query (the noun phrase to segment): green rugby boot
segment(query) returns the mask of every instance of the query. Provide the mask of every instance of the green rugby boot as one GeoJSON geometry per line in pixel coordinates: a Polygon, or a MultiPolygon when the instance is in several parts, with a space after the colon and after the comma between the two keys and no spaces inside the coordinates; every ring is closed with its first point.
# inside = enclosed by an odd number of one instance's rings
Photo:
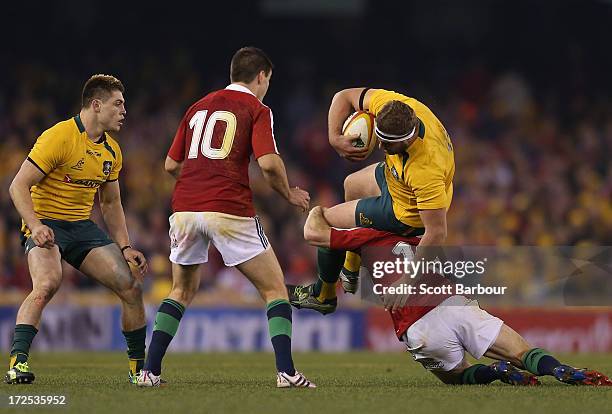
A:
{"type": "Polygon", "coordinates": [[[324,315],[335,312],[337,305],[337,298],[332,299],[321,302],[314,296],[313,290],[315,285],[311,284],[306,286],[302,285],[286,285],[290,304],[298,309],[312,309],[324,315]]]}

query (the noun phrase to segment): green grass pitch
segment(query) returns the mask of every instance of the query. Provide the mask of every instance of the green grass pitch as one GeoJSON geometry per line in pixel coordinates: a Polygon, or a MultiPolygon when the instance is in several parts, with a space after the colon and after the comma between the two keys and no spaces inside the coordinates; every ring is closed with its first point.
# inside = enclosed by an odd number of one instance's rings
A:
{"type": "MultiPolygon", "coordinates": [[[[265,353],[189,354],[168,354],[164,366],[164,377],[169,383],[165,388],[139,389],[127,383],[127,361],[123,353],[34,353],[30,361],[37,378],[33,385],[3,385],[0,389],[0,412],[31,412],[126,413],[130,412],[179,414],[184,413],[370,413],[390,412],[413,413],[541,413],[612,412],[612,387],[572,387],[544,377],[542,387],[513,387],[499,383],[486,386],[447,386],[425,371],[405,353],[376,354],[367,352],[322,354],[312,353],[295,355],[296,366],[318,385],[318,389],[275,389],[274,355],[265,353]],[[51,408],[11,408],[7,406],[8,395],[66,395],[67,406],[51,408]]],[[[587,366],[612,375],[612,355],[608,354],[563,355],[562,360],[577,366],[587,366]]]]}

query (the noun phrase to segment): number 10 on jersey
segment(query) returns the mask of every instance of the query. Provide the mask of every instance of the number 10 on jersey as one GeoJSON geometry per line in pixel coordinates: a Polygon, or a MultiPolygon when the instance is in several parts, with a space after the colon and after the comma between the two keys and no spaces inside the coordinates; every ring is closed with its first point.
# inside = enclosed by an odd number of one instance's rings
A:
{"type": "Polygon", "coordinates": [[[233,143],[235,135],[237,123],[236,117],[232,112],[224,111],[215,111],[206,120],[208,110],[197,111],[190,120],[189,125],[193,132],[188,159],[194,159],[198,157],[198,148],[204,156],[210,159],[225,159],[230,153],[233,143]],[[220,148],[212,148],[213,131],[218,120],[226,123],[226,127],[221,146],[220,148]]]}

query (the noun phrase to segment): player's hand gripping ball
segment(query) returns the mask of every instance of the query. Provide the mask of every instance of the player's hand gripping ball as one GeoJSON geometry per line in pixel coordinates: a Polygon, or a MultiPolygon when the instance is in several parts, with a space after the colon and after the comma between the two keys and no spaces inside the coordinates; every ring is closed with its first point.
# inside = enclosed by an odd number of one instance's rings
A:
{"type": "Polygon", "coordinates": [[[342,130],[342,135],[357,135],[360,137],[353,141],[353,146],[360,148],[366,147],[368,150],[366,157],[370,155],[377,145],[378,140],[374,131],[374,117],[371,113],[364,111],[358,111],[350,115],[344,123],[342,130]]]}

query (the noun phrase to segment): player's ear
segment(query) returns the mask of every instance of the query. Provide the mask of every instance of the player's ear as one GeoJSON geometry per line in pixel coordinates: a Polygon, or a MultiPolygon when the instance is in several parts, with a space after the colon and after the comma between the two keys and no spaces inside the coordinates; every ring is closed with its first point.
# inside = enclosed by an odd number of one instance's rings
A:
{"type": "Polygon", "coordinates": [[[91,106],[94,111],[95,112],[99,112],[101,107],[101,101],[98,99],[93,99],[91,105],[91,106]]]}
{"type": "Polygon", "coordinates": [[[257,78],[258,84],[262,84],[264,81],[266,77],[266,75],[264,71],[262,70],[258,73],[257,78]]]}

